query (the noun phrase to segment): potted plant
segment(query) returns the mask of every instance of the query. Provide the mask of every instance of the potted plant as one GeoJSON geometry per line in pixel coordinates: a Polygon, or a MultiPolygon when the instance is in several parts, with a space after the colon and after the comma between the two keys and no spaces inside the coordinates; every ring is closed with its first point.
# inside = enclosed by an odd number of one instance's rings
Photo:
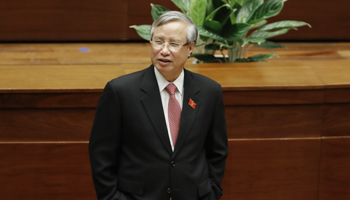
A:
{"type": "MultiPolygon", "coordinates": [[[[171,0],[183,13],[189,16],[198,29],[199,35],[196,46],[195,53],[191,55],[202,62],[248,62],[267,61],[264,59],[274,57],[276,53],[255,55],[250,57],[246,57],[249,50],[252,46],[255,46],[267,49],[283,48],[284,46],[275,42],[269,41],[267,39],[287,33],[289,30],[306,25],[311,27],[308,23],[300,21],[285,20],[267,24],[268,18],[278,15],[281,11],[286,0],[189,0],[171,0]],[[218,50],[222,56],[214,55],[218,50]]],[[[147,40],[151,39],[149,33],[151,25],[134,25],[129,27],[136,29],[137,33],[143,38],[147,40]]],[[[151,4],[151,13],[154,21],[160,15],[170,10],[162,6],[151,4]]]]}

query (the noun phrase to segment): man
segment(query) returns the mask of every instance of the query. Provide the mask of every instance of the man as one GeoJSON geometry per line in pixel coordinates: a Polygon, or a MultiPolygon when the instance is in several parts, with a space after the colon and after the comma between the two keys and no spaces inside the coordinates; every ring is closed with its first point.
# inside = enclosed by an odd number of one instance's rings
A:
{"type": "Polygon", "coordinates": [[[197,34],[196,27],[187,16],[179,12],[173,11],[164,14],[154,21],[151,31],[151,57],[152,65],[147,69],[117,78],[108,82],[102,94],[98,105],[90,139],[89,150],[94,183],[98,200],[218,200],[222,195],[221,182],[224,174],[225,162],[228,153],[226,125],[221,86],[212,80],[201,75],[190,72],[184,69],[184,64],[193,51],[197,34]]]}

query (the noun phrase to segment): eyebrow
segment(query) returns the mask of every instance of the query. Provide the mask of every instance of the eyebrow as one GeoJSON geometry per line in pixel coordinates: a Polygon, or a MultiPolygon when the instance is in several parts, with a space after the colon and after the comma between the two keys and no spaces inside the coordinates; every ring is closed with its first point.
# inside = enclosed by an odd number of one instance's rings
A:
{"type": "MultiPolygon", "coordinates": [[[[180,43],[181,41],[182,40],[170,38],[170,42],[175,42],[180,43]]],[[[163,40],[163,37],[159,37],[155,36],[154,39],[159,40],[163,40]]]]}
{"type": "Polygon", "coordinates": [[[162,40],[164,38],[160,37],[156,37],[155,35],[154,39],[158,39],[162,40]]]}

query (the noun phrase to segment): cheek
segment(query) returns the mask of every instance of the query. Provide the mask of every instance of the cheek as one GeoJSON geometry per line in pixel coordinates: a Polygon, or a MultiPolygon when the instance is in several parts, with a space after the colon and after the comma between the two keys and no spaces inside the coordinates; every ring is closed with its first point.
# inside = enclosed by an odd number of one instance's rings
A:
{"type": "Polygon", "coordinates": [[[151,49],[150,54],[150,56],[152,60],[157,56],[158,53],[159,52],[153,49],[151,49]]]}
{"type": "Polygon", "coordinates": [[[178,54],[178,58],[179,58],[184,61],[186,62],[187,59],[189,55],[189,52],[187,51],[183,51],[185,52],[181,52],[181,54],[178,54]]]}

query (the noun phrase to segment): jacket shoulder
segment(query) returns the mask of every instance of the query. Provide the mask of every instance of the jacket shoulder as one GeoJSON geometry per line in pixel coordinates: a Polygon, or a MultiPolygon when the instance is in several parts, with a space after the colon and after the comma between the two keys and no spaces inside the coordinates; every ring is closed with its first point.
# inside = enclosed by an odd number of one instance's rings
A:
{"type": "Polygon", "coordinates": [[[118,77],[111,80],[109,82],[113,88],[117,90],[130,89],[134,87],[139,87],[143,78],[145,75],[145,74],[151,69],[147,68],[145,69],[118,77]]]}
{"type": "Polygon", "coordinates": [[[130,74],[123,75],[115,78],[110,81],[111,83],[118,84],[121,82],[126,82],[131,81],[140,80],[139,78],[143,77],[143,76],[146,72],[149,69],[145,69],[138,71],[130,73],[130,74]]]}

